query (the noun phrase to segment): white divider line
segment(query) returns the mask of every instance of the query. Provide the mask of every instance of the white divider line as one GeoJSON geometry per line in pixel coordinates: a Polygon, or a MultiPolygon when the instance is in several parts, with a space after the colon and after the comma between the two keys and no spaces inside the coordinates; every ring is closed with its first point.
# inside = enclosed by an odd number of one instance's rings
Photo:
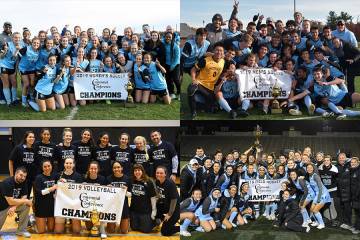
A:
{"type": "Polygon", "coordinates": [[[78,111],[78,106],[74,106],[76,107],[73,107],[70,113],[65,119],[66,120],[73,120],[78,111]]]}

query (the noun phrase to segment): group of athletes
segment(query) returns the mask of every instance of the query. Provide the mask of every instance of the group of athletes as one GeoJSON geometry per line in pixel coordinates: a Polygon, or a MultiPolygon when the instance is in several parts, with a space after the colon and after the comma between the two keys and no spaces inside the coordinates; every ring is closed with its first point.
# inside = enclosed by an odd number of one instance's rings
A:
{"type": "Polygon", "coordinates": [[[311,230],[310,226],[320,229],[331,226],[349,230],[354,234],[360,234],[360,197],[359,193],[360,181],[359,157],[349,156],[342,152],[335,158],[322,152],[313,153],[310,147],[306,147],[303,151],[299,150],[291,150],[276,157],[274,153],[267,154],[262,151],[261,145],[251,147],[242,153],[235,149],[231,152],[224,155],[221,150],[217,150],[211,157],[206,155],[202,147],[197,147],[195,155],[181,171],[180,177],[181,181],[180,191],[181,195],[180,212],[180,235],[185,236],[191,236],[189,227],[201,232],[209,232],[218,229],[232,229],[264,217],[273,222],[273,226],[299,232],[307,232],[311,230]],[[278,201],[250,201],[249,188],[249,181],[255,179],[282,179],[281,187],[278,201]]]}
{"type": "MultiPolygon", "coordinates": [[[[80,141],[72,141],[72,130],[68,128],[63,128],[63,141],[57,145],[52,142],[50,129],[42,128],[40,135],[40,140],[36,142],[34,132],[26,131],[22,143],[16,146],[9,157],[9,169],[10,177],[0,182],[0,230],[3,226],[8,215],[12,216],[16,213],[18,217],[18,226],[16,234],[26,237],[32,236],[27,229],[29,223],[35,222],[35,233],[64,233],[67,222],[65,218],[59,217],[54,217],[54,210],[56,191],[59,182],[85,183],[125,188],[126,194],[120,223],[110,223],[100,222],[100,228],[101,238],[106,238],[108,233],[114,233],[119,232],[125,235],[129,230],[129,226],[132,230],[147,233],[160,229],[161,235],[170,236],[179,231],[179,226],[175,226],[179,219],[179,196],[175,182],[178,169],[178,159],[176,151],[172,143],[162,140],[160,130],[151,131],[150,136],[152,143],[148,145],[145,137],[141,136],[134,137],[134,145],[129,144],[131,140],[128,133],[121,133],[116,145],[109,142],[110,134],[101,132],[95,144],[91,129],[82,129],[80,141]],[[31,206],[34,214],[29,215],[31,206]],[[34,198],[30,199],[31,193],[34,198]]],[[[81,234],[81,220],[71,218],[70,227],[73,234],[81,234]]],[[[90,230],[92,226],[91,221],[85,221],[86,229],[90,230]]]]}
{"type": "Polygon", "coordinates": [[[221,109],[229,113],[231,118],[246,117],[250,114],[248,109],[258,106],[264,114],[268,114],[271,100],[267,99],[259,101],[240,98],[237,78],[235,74],[235,69],[268,68],[285,71],[292,77],[291,92],[288,98],[280,102],[280,107],[291,115],[301,115],[304,108],[309,115],[318,114],[324,117],[335,117],[339,119],[355,116],[360,116],[360,111],[354,111],[347,109],[360,101],[360,94],[355,92],[354,77],[360,75],[360,50],[354,33],[347,29],[345,20],[339,20],[335,29],[307,19],[299,12],[294,12],[294,18],[285,22],[268,17],[264,23],[264,16],[255,15],[252,22],[251,20],[243,31],[243,23],[236,17],[238,10],[238,2],[235,2],[227,27],[223,27],[225,22],[221,14],[215,14],[212,19],[212,23],[207,24],[205,28],[198,28],[194,37],[187,40],[182,49],[181,62],[181,76],[185,73],[190,74],[192,82],[188,87],[188,96],[191,115],[193,119],[197,117],[197,109],[201,109],[211,113],[221,109]]]}
{"type": "MultiPolygon", "coordinates": [[[[60,32],[56,26],[50,27],[50,32],[41,31],[33,38],[29,28],[23,28],[23,32],[12,32],[12,26],[11,22],[4,22],[4,30],[0,35],[0,60],[2,87],[0,97],[1,103],[10,106],[16,105],[20,102],[18,98],[17,89],[21,88],[21,103],[24,108],[30,106],[38,111],[55,110],[56,108],[63,109],[67,106],[86,105],[87,101],[75,98],[73,81],[75,72],[128,73],[130,81],[135,85],[134,97],[136,103],[155,103],[158,97],[166,104],[170,104],[172,99],[179,98],[180,88],[179,78],[180,74],[180,50],[179,46],[180,40],[179,35],[171,26],[167,26],[163,33],[156,31],[151,31],[149,25],[143,24],[143,34],[134,33],[131,27],[125,27],[123,35],[118,35],[115,29],[104,28],[101,36],[96,35],[94,28],[89,28],[85,31],[79,26],[75,26],[73,32],[67,24],[60,32]],[[21,87],[17,83],[17,74],[21,74],[21,87]]],[[[112,104],[107,99],[106,104],[112,104]]]]}

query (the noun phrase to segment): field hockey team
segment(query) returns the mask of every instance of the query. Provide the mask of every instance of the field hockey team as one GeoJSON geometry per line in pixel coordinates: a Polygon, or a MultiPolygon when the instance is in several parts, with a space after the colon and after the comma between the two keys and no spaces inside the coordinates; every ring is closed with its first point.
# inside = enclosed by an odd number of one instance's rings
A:
{"type": "MultiPolygon", "coordinates": [[[[139,34],[133,32],[131,27],[124,28],[123,35],[119,35],[115,29],[104,28],[101,35],[96,35],[94,28],[89,28],[85,31],[79,26],[75,26],[72,31],[67,24],[60,32],[56,26],[50,27],[50,32],[40,31],[35,37],[31,37],[30,29],[24,27],[22,32],[12,32],[12,26],[11,22],[4,22],[4,30],[0,35],[0,56],[1,78],[2,87],[0,97],[0,103],[11,107],[20,103],[25,107],[31,106],[34,110],[39,111],[62,109],[69,106],[86,105],[89,101],[75,99],[73,80],[75,72],[89,72],[128,73],[130,80],[134,85],[133,95],[136,103],[154,103],[159,99],[166,104],[170,104],[172,99],[180,98],[180,85],[179,81],[180,67],[180,35],[169,25],[163,32],[151,31],[149,25],[143,24],[143,33],[139,34]],[[21,83],[18,87],[17,76],[21,76],[21,83]],[[21,99],[18,98],[18,89],[21,89],[21,99]]],[[[112,104],[107,99],[106,104],[112,104]]]]}
{"type": "Polygon", "coordinates": [[[291,150],[278,155],[265,153],[260,145],[251,147],[243,153],[235,149],[225,155],[219,149],[211,157],[206,155],[203,147],[197,147],[195,156],[183,168],[180,175],[181,187],[180,219],[181,223],[180,232],[181,236],[191,236],[190,230],[208,232],[220,229],[230,230],[265,218],[273,223],[274,227],[305,233],[309,232],[312,227],[323,229],[331,226],[348,230],[355,234],[360,234],[360,210],[359,191],[360,175],[359,158],[355,156],[349,156],[343,152],[339,152],[336,158],[321,152],[313,153],[310,147],[306,147],[303,151],[297,150],[291,150]],[[278,201],[258,201],[251,196],[249,180],[262,179],[267,180],[282,179],[278,201]]]}
{"type": "Polygon", "coordinates": [[[292,79],[290,96],[286,99],[281,99],[280,105],[284,113],[297,116],[301,115],[305,112],[310,115],[317,114],[324,117],[335,117],[340,120],[347,117],[360,116],[360,112],[347,109],[360,101],[360,94],[355,92],[354,77],[360,75],[360,52],[354,33],[347,29],[345,20],[336,21],[336,30],[319,22],[308,20],[299,12],[294,12],[294,18],[285,22],[268,17],[264,23],[264,16],[255,15],[253,19],[247,25],[243,31],[243,23],[236,17],[238,10],[238,2],[235,1],[231,15],[226,24],[221,14],[214,14],[211,23],[207,24],[205,28],[198,28],[194,36],[190,36],[182,47],[181,62],[181,76],[185,75],[192,80],[188,87],[188,98],[191,118],[196,119],[198,110],[212,113],[222,110],[228,113],[230,118],[246,117],[253,112],[257,114],[270,114],[271,99],[257,100],[242,99],[239,95],[239,84],[247,84],[239,82],[235,73],[236,69],[270,68],[276,71],[281,70],[287,73],[292,79]],[[252,108],[258,108],[258,111],[248,111],[252,108]]]}
{"type": "MultiPolygon", "coordinates": [[[[83,183],[119,187],[126,189],[126,195],[122,213],[121,221],[117,223],[107,223],[100,221],[100,228],[101,238],[106,238],[108,233],[116,233],[127,234],[130,229],[144,233],[159,232],[164,236],[170,236],[180,231],[177,223],[179,219],[179,196],[175,182],[178,169],[178,157],[173,144],[162,139],[160,131],[156,129],[150,133],[151,144],[148,144],[146,138],[142,136],[136,136],[130,145],[131,139],[129,133],[121,133],[116,144],[110,144],[110,135],[105,132],[100,134],[95,143],[91,129],[83,129],[79,140],[74,141],[71,128],[63,128],[62,142],[56,145],[51,140],[51,129],[43,128],[40,134],[40,140],[35,142],[35,133],[31,131],[26,131],[22,143],[16,146],[9,157],[9,167],[10,177],[4,180],[0,186],[0,230],[7,217],[17,213],[18,221],[17,234],[26,237],[32,236],[27,229],[29,223],[33,224],[35,233],[64,233],[66,225],[74,235],[81,234],[82,229],[81,220],[75,219],[67,219],[60,217],[54,217],[54,209],[56,190],[59,182],[83,183]],[[34,199],[29,201],[32,190],[34,199]],[[29,215],[31,206],[34,214],[29,215]]],[[[91,229],[93,223],[85,221],[86,230],[91,229]]]]}

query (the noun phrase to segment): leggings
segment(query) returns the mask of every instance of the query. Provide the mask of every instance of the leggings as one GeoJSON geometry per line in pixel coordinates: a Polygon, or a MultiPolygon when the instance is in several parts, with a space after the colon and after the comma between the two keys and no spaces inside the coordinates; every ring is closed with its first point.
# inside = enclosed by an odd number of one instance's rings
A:
{"type": "Polygon", "coordinates": [[[176,94],[180,94],[181,89],[180,84],[180,66],[179,64],[172,70],[170,70],[170,66],[169,65],[165,65],[166,71],[166,77],[167,87],[169,91],[169,94],[173,94],[175,93],[174,88],[174,83],[176,87],[176,94]]]}

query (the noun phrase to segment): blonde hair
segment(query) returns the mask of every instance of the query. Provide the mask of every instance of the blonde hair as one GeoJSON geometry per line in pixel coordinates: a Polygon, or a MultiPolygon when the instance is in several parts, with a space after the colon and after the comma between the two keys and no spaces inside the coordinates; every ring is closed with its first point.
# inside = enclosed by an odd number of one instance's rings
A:
{"type": "Polygon", "coordinates": [[[146,155],[146,161],[150,160],[149,159],[149,156],[147,150],[147,142],[145,137],[141,136],[136,136],[134,139],[134,143],[136,146],[136,142],[139,141],[143,143],[144,144],[144,148],[143,150],[145,151],[146,155]]]}
{"type": "Polygon", "coordinates": [[[72,129],[70,128],[64,128],[63,131],[62,136],[64,137],[66,132],[68,132],[72,133],[72,129]]]}

